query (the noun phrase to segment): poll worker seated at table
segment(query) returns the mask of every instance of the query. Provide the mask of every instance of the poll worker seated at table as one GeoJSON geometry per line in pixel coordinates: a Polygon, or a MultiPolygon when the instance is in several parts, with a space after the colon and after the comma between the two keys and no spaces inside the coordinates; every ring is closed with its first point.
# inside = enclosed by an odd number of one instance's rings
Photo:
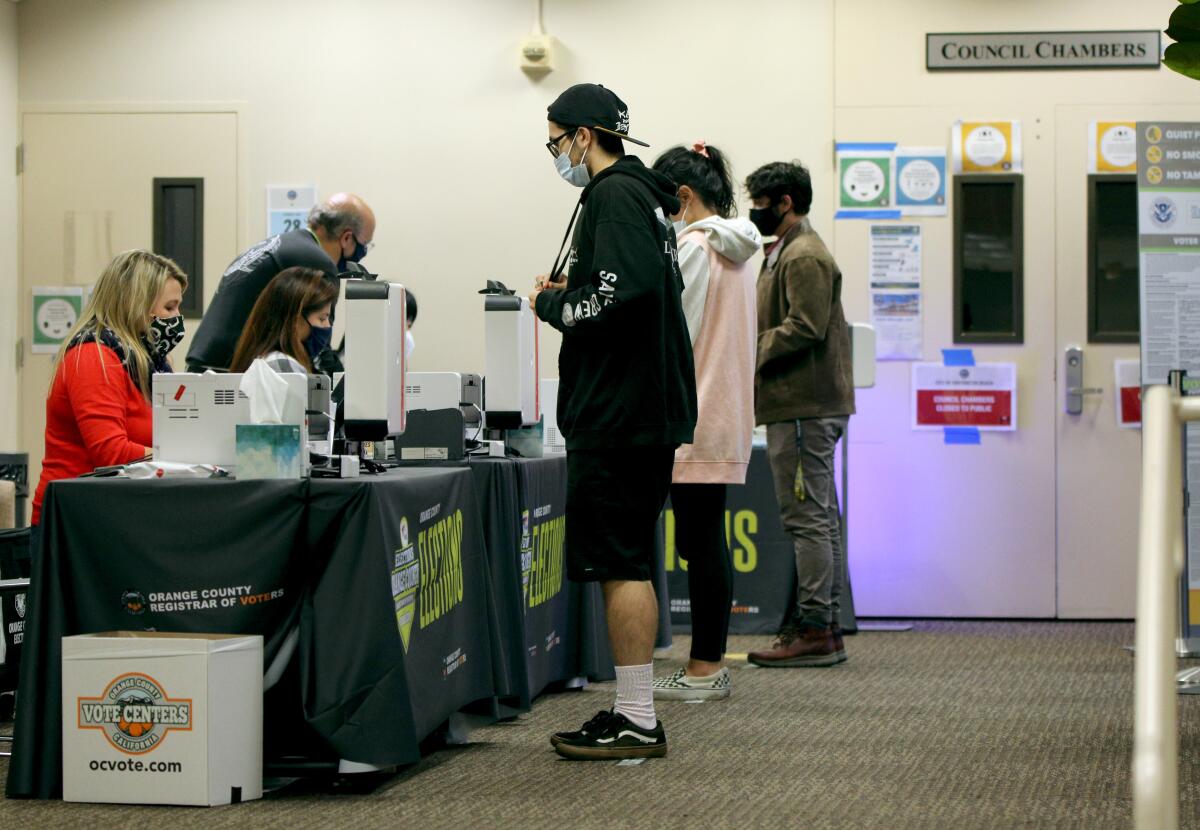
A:
{"type": "Polygon", "coordinates": [[[56,368],[46,403],[45,455],[40,479],[34,497],[31,524],[38,525],[47,484],[55,480],[78,477],[99,467],[124,465],[151,455],[153,417],[150,401],[153,374],[173,371],[167,357],[184,336],[184,322],[179,310],[188,279],[176,262],[145,250],[132,250],[117,255],[101,274],[90,299],[56,357],[56,368]]]}
{"type": "Polygon", "coordinates": [[[245,328],[236,346],[230,368],[232,372],[245,372],[255,359],[262,358],[278,373],[314,373],[314,358],[329,347],[332,333],[331,310],[338,293],[338,284],[329,281],[320,270],[302,267],[291,267],[283,270],[269,282],[253,306],[245,328]]]}

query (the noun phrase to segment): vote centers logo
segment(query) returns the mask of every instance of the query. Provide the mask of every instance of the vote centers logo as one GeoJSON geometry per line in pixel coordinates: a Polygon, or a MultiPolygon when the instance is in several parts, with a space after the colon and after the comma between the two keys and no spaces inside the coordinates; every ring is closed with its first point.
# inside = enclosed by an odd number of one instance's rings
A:
{"type": "Polygon", "coordinates": [[[131,672],[120,675],[113,680],[99,697],[78,697],[77,702],[78,728],[83,729],[95,729],[101,731],[112,746],[125,754],[145,754],[160,745],[168,732],[175,730],[192,730],[192,699],[171,699],[160,683],[146,674],[131,672]]]}

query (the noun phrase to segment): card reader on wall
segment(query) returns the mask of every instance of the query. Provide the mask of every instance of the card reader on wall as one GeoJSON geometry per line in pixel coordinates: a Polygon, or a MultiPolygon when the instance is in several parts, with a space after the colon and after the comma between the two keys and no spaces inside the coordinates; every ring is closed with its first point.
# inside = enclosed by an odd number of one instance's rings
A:
{"type": "Polygon", "coordinates": [[[485,343],[486,351],[485,394],[486,411],[485,422],[488,429],[513,429],[537,424],[540,418],[540,405],[538,359],[538,321],[526,298],[510,294],[490,293],[485,298],[485,343]]]}
{"type": "Polygon", "coordinates": [[[345,305],[346,337],[344,403],[346,437],[351,440],[372,441],[403,433],[405,426],[405,364],[406,300],[404,287],[400,284],[369,280],[350,279],[345,282],[345,305]]]}

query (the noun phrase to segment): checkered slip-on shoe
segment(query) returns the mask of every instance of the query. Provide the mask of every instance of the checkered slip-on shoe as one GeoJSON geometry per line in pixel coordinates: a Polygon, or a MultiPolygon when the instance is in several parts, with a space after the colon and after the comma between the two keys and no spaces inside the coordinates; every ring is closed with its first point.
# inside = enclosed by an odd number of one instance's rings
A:
{"type": "Polygon", "coordinates": [[[701,701],[725,699],[731,695],[731,676],[728,668],[724,667],[714,675],[704,678],[687,677],[685,669],[681,668],[669,676],[655,679],[653,683],[653,695],[656,700],[696,700],[701,701]]]}

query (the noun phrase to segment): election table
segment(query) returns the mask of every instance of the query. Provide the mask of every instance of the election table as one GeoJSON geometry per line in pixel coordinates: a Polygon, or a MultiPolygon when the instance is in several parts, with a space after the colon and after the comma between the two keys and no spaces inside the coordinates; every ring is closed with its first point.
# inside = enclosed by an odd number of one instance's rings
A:
{"type": "Polygon", "coordinates": [[[83,479],[52,483],[42,511],[42,544],[33,566],[8,795],[52,798],[61,794],[61,637],[112,630],[261,634],[264,639],[264,738],[267,759],[314,744],[334,758],[377,766],[412,763],[420,756],[420,743],[460,710],[507,714],[528,708],[533,698],[555,682],[580,677],[611,679],[612,668],[598,587],[567,582],[564,561],[565,460],[494,460],[453,467],[404,468],[361,478],[263,481],[83,479]]]}

